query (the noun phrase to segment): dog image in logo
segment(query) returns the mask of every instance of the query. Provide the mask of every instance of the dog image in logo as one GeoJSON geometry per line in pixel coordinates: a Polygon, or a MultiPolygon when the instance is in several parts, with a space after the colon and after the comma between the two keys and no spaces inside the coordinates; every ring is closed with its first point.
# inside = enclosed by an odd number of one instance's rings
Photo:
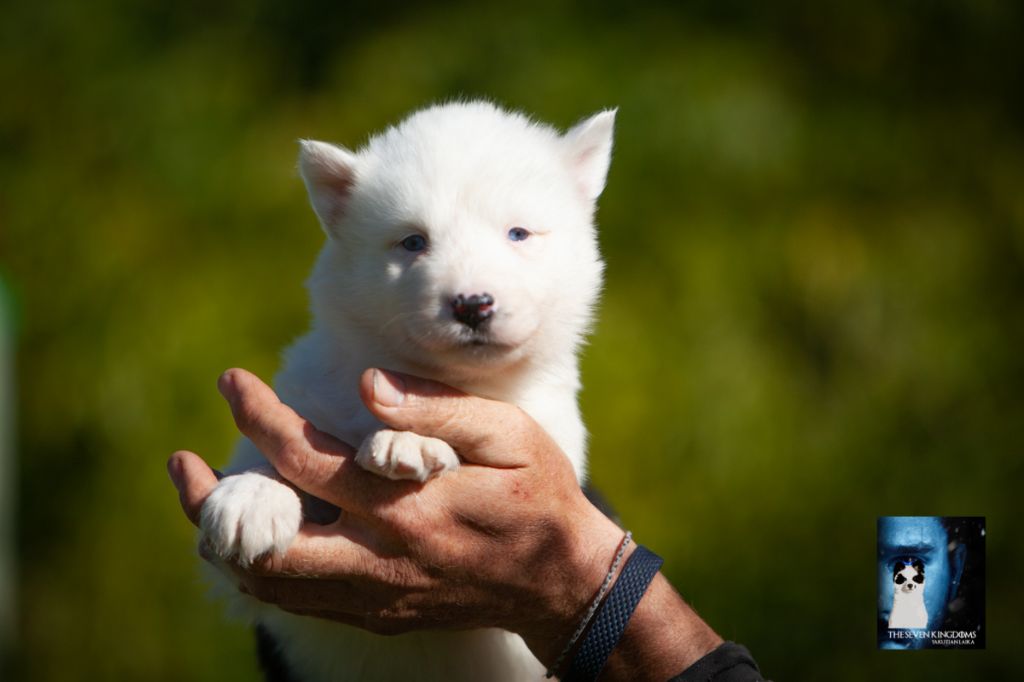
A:
{"type": "Polygon", "coordinates": [[[893,574],[894,597],[888,625],[888,629],[905,628],[926,628],[928,623],[928,615],[924,601],[925,580],[924,563],[919,559],[908,559],[896,561],[893,574]]]}
{"type": "MultiPolygon", "coordinates": [[[[460,466],[458,455],[443,441],[388,429],[374,419],[358,398],[359,377],[370,366],[438,380],[471,394],[515,404],[536,420],[562,448],[583,481],[586,435],[576,400],[580,388],[577,352],[589,329],[604,273],[593,218],[610,163],[615,110],[598,112],[564,133],[520,114],[480,101],[447,103],[422,109],[353,150],[322,142],[302,141],[298,167],[326,239],[308,282],[313,328],[288,349],[274,386],[282,400],[320,429],[358,447],[357,463],[382,476],[423,482],[460,466]]],[[[413,632],[387,638],[327,621],[290,614],[239,594],[226,575],[226,597],[268,632],[295,680],[540,680],[545,669],[516,634],[494,629],[457,632],[413,632]]],[[[242,439],[226,476],[203,505],[201,527],[215,554],[244,564],[289,547],[303,521],[303,499],[275,473],[250,440],[242,439]]]]}

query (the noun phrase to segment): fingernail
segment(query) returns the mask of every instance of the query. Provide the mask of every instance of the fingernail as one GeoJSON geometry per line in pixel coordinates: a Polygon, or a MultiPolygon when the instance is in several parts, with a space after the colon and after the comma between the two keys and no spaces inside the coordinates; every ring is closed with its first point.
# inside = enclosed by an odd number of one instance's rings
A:
{"type": "Polygon", "coordinates": [[[394,407],[402,404],[405,399],[405,383],[403,379],[397,375],[380,369],[374,369],[373,381],[374,393],[374,400],[383,406],[394,407]]]}
{"type": "Polygon", "coordinates": [[[233,398],[235,393],[234,377],[229,370],[222,373],[218,379],[217,383],[217,387],[222,396],[230,402],[233,398]]]}
{"type": "Polygon", "coordinates": [[[171,457],[167,463],[167,469],[172,482],[179,491],[182,487],[182,468],[180,460],[176,457],[171,457]]]}

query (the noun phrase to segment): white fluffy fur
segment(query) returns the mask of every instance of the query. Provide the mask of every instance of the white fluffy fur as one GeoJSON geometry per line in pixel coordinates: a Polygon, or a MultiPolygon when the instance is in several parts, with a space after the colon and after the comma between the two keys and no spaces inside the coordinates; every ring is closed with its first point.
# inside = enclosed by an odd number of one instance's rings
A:
{"type": "MultiPolygon", "coordinates": [[[[585,474],[585,433],[575,398],[579,387],[577,350],[587,332],[601,283],[602,266],[593,221],[594,203],[603,189],[611,153],[614,111],[599,112],[565,134],[484,102],[458,102],[425,108],[373,138],[357,153],[321,142],[303,141],[299,165],[313,207],[328,237],[308,283],[313,309],[313,329],[289,349],[275,386],[282,399],[321,429],[351,443],[362,443],[357,461],[386,477],[425,479],[459,465],[456,455],[445,442],[382,429],[361,404],[357,391],[358,376],[368,367],[382,367],[436,379],[471,393],[517,404],[534,417],[562,447],[582,481],[585,474]],[[476,332],[452,317],[451,298],[487,292],[495,299],[493,317],[476,332]],[[417,233],[429,239],[429,247],[418,255],[401,247],[402,239],[417,233]],[[519,226],[531,231],[527,240],[510,241],[508,229],[519,226]]],[[[417,633],[387,638],[263,606],[257,616],[281,643],[284,655],[294,670],[307,680],[520,680],[538,677],[543,669],[518,637],[498,630],[417,633]]],[[[249,560],[263,553],[283,550],[294,536],[302,515],[298,495],[265,472],[266,461],[249,441],[242,440],[231,465],[237,474],[224,479],[203,508],[203,529],[222,556],[249,560]]]]}
{"type": "Polygon", "coordinates": [[[926,628],[928,623],[928,616],[924,601],[925,587],[926,582],[917,583],[912,580],[917,572],[912,566],[906,566],[896,575],[903,575],[905,581],[901,584],[896,584],[894,575],[894,598],[888,625],[889,629],[902,628],[926,628]]]}

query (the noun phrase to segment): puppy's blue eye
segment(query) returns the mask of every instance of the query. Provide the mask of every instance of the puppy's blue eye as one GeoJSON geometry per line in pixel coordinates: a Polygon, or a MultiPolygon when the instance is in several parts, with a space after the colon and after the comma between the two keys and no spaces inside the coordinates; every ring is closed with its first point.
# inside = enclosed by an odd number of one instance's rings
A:
{"type": "Polygon", "coordinates": [[[512,227],[508,232],[508,238],[513,241],[522,241],[527,239],[531,233],[527,229],[520,227],[512,227]]]}
{"type": "Polygon", "coordinates": [[[424,236],[417,234],[413,234],[403,239],[399,244],[406,250],[412,252],[420,252],[426,249],[427,245],[427,240],[424,236]]]}

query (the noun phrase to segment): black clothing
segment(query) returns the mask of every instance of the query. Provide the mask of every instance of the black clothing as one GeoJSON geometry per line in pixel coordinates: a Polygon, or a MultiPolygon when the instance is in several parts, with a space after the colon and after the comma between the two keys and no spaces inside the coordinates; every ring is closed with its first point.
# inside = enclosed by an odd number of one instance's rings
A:
{"type": "Polygon", "coordinates": [[[679,675],[672,678],[667,682],[764,682],[757,665],[746,648],[733,642],[725,642],[707,654],[679,675]]]}

